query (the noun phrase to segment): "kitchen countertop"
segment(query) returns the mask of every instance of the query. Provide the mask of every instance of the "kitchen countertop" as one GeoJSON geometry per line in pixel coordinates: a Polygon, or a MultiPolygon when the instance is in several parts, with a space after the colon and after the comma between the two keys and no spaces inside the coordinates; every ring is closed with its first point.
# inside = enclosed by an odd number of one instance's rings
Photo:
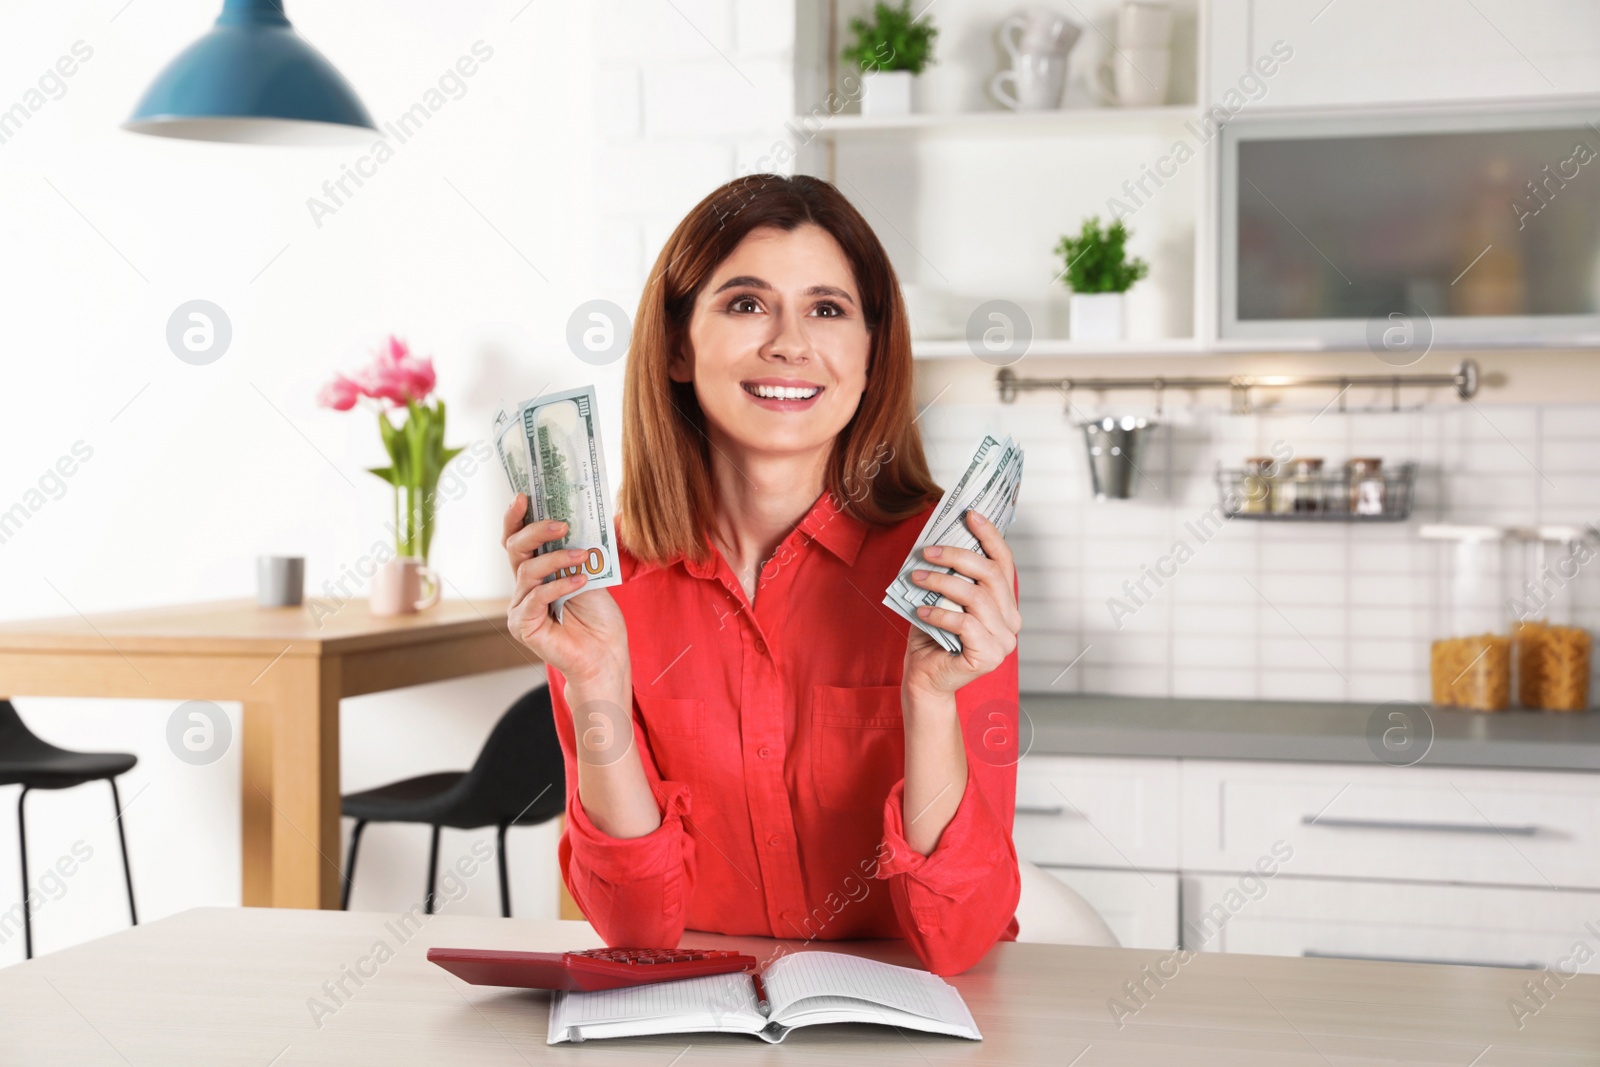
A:
{"type": "MultiPolygon", "coordinates": [[[[1600,714],[1523,711],[1480,713],[1396,701],[1385,704],[1040,694],[1024,692],[1020,702],[1032,727],[1031,754],[1327,762],[1378,763],[1382,746],[1369,743],[1369,723],[1376,736],[1387,726],[1389,710],[1409,711],[1419,727],[1431,720],[1434,738],[1419,765],[1600,772],[1600,714]]],[[[1029,745],[1026,724],[1022,740],[1029,745]]]]}

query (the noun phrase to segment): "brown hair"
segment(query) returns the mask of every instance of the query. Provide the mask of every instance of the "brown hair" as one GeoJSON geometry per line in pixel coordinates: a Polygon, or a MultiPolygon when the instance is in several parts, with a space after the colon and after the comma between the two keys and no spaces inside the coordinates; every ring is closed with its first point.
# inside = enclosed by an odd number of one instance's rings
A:
{"type": "Polygon", "coordinates": [[[711,193],[690,211],[663,246],[639,303],[626,368],[619,523],[626,521],[628,550],[643,562],[666,562],[680,555],[700,562],[710,557],[704,536],[714,519],[714,495],[705,420],[691,382],[672,382],[667,374],[671,354],[687,344],[688,326],[697,297],[713,272],[752,230],[766,226],[789,232],[809,223],[824,229],[839,243],[852,268],[870,338],[867,385],[853,418],[838,434],[826,470],[826,486],[844,511],[869,524],[886,525],[911,516],[942,493],[930,475],[914,417],[910,336],[900,290],[887,254],[866,221],[834,186],[816,177],[760,174],[733,180],[711,193]]]}

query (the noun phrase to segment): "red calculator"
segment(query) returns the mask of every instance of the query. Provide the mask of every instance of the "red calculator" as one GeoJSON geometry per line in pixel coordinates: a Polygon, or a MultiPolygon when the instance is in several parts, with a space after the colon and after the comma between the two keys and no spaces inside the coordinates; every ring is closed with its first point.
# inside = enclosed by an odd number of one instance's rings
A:
{"type": "Polygon", "coordinates": [[[552,953],[430,947],[426,958],[470,984],[556,990],[593,991],[758,969],[758,961],[752,956],[721,950],[605,948],[563,953],[552,953]]]}

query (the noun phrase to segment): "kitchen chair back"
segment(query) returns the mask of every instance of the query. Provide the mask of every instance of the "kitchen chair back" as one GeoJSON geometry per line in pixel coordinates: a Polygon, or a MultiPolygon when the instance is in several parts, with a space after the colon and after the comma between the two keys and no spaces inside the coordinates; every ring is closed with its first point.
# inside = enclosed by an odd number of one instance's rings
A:
{"type": "Polygon", "coordinates": [[[564,812],[566,796],[563,758],[555,728],[549,686],[541,685],[520,697],[497,723],[470,771],[439,772],[406,779],[343,797],[342,814],[356,819],[348,854],[341,907],[348,909],[360,838],[368,822],[424,823],[432,827],[425,911],[433,913],[441,827],[468,829],[496,826],[502,916],[511,916],[505,849],[506,830],[512,825],[538,825],[564,812]]]}

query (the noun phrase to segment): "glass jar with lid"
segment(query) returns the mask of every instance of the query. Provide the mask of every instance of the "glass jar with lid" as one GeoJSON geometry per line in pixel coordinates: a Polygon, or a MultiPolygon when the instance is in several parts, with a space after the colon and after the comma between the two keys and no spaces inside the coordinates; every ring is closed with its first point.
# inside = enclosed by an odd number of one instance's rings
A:
{"type": "Polygon", "coordinates": [[[1346,464],[1346,509],[1353,515],[1383,515],[1387,509],[1387,484],[1381,470],[1382,459],[1373,457],[1350,458],[1346,464]]]}
{"type": "Polygon", "coordinates": [[[1276,514],[1307,514],[1318,513],[1323,510],[1321,475],[1323,460],[1319,458],[1297,458],[1292,463],[1292,473],[1287,476],[1280,475],[1272,484],[1272,511],[1276,514]]]}
{"type": "Polygon", "coordinates": [[[1244,462],[1244,475],[1241,482],[1241,501],[1238,509],[1239,513],[1262,514],[1269,513],[1271,509],[1273,473],[1275,469],[1275,460],[1271,457],[1249,457],[1244,462]]]}
{"type": "Polygon", "coordinates": [[[1519,530],[1511,603],[1513,656],[1517,700],[1523,707],[1553,711],[1585,711],[1589,706],[1592,635],[1578,623],[1585,582],[1579,580],[1580,570],[1600,553],[1588,528],[1549,525],[1519,530]]]}
{"type": "Polygon", "coordinates": [[[1442,635],[1433,642],[1429,653],[1432,703],[1481,711],[1500,711],[1509,707],[1511,694],[1510,583],[1512,567],[1501,527],[1450,525],[1423,529],[1423,537],[1441,540],[1441,601],[1436,632],[1442,635]]]}

